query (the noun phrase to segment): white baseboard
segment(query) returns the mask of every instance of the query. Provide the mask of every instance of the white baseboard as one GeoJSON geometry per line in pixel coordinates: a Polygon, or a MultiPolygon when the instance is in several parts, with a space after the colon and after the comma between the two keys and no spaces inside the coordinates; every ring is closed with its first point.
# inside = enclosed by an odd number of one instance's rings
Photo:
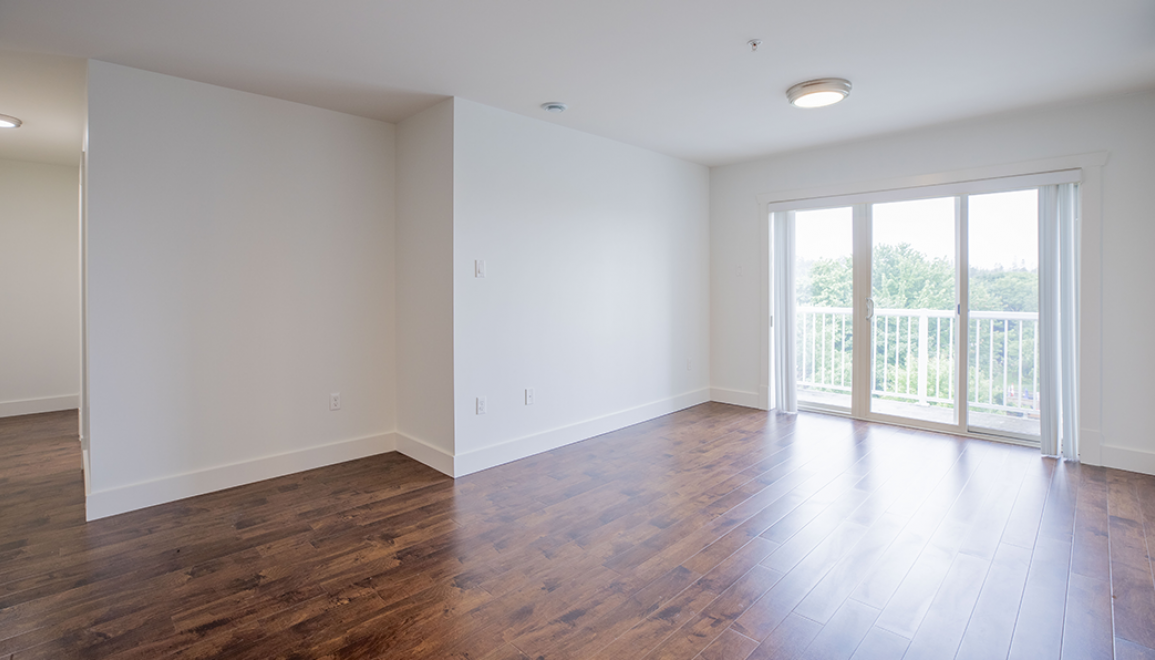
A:
{"type": "Polygon", "coordinates": [[[91,492],[87,498],[87,520],[93,520],[198,495],[396,450],[397,434],[385,433],[212,468],[177,475],[102,491],[91,492]]]}
{"type": "Polygon", "coordinates": [[[7,417],[75,409],[79,408],[80,400],[79,394],[13,401],[0,402],[0,417],[7,417]]]}
{"type": "Polygon", "coordinates": [[[1107,445],[1103,445],[1099,447],[1101,455],[1101,466],[1145,474],[1155,475],[1155,452],[1118,447],[1107,445]]]}
{"type": "Polygon", "coordinates": [[[425,442],[399,432],[394,434],[396,438],[396,451],[449,476],[454,476],[454,456],[425,442]]]}
{"type": "Polygon", "coordinates": [[[760,409],[760,394],[753,392],[738,391],[719,388],[711,388],[710,393],[710,397],[712,401],[746,407],[760,409]]]}
{"type": "Polygon", "coordinates": [[[453,457],[453,476],[459,477],[503,464],[606,433],[706,402],[710,400],[710,389],[702,389],[568,426],[524,437],[457,455],[453,457]]]}
{"type": "Polygon", "coordinates": [[[703,389],[612,414],[454,456],[425,442],[399,432],[387,433],[178,475],[102,491],[91,492],[87,498],[87,520],[94,520],[202,494],[392,451],[397,451],[449,476],[459,477],[623,428],[711,400],[711,390],[703,389]]]}

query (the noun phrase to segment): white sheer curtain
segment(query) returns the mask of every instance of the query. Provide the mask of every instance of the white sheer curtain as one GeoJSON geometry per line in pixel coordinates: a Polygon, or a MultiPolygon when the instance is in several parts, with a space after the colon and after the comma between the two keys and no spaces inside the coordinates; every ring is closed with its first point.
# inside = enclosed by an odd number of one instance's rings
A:
{"type": "Polygon", "coordinates": [[[1076,371],[1078,362],[1078,234],[1077,230],[1078,188],[1073,183],[1040,187],[1039,204],[1040,300],[1039,344],[1041,415],[1041,452],[1046,455],[1060,455],[1068,460],[1078,460],[1078,380],[1076,371]]]}
{"type": "Polygon", "coordinates": [[[774,373],[775,408],[780,412],[797,413],[797,402],[794,345],[795,347],[795,334],[794,256],[795,252],[794,212],[776,212],[771,215],[773,238],[773,258],[774,304],[773,317],[775,364],[774,373]]]}

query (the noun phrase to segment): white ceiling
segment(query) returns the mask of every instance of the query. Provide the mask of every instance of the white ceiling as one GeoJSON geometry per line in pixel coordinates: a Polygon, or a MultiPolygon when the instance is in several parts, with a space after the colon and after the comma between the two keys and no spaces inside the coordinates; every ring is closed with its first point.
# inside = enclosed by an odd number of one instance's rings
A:
{"type": "MultiPolygon", "coordinates": [[[[770,153],[1065,100],[1155,88],[1155,2],[1144,0],[585,0],[199,0],[190,3],[147,0],[0,0],[0,49],[98,59],[394,122],[453,95],[709,165],[747,160],[770,153]],[[855,88],[846,103],[809,112],[788,106],[783,92],[794,83],[828,75],[851,79],[855,88]],[[568,102],[570,111],[551,116],[538,108],[543,101],[568,102]],[[747,40],[763,39],[759,52],[748,52],[747,40]]],[[[0,113],[18,115],[5,94],[0,94],[0,113]]]]}

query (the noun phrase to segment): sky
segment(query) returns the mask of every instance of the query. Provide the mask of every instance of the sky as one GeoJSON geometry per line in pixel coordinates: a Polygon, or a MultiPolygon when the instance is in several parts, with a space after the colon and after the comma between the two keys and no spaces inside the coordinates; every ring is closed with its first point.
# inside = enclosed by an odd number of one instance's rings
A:
{"type": "MultiPolygon", "coordinates": [[[[1037,190],[1030,190],[969,196],[970,266],[982,268],[1037,268],[1037,190]]],[[[873,241],[875,245],[908,243],[931,258],[948,258],[954,262],[954,197],[873,204],[873,241]]],[[[796,212],[796,255],[799,260],[850,256],[852,247],[852,210],[848,207],[796,212]]]]}

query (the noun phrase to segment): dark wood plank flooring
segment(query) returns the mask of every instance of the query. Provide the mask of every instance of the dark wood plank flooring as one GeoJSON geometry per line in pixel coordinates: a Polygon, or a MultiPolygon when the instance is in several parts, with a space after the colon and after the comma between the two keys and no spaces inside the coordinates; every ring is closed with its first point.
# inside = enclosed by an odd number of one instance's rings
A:
{"type": "Polygon", "coordinates": [[[1155,477],[1041,459],[1035,450],[811,414],[786,416],[718,404],[707,404],[454,481],[399,454],[383,455],[224,491],[86,524],[74,412],[0,419],[0,660],[80,658],[376,658],[501,660],[554,659],[845,659],[952,658],[1155,659],[1155,594],[1150,547],[1155,541],[1155,477]]]}

